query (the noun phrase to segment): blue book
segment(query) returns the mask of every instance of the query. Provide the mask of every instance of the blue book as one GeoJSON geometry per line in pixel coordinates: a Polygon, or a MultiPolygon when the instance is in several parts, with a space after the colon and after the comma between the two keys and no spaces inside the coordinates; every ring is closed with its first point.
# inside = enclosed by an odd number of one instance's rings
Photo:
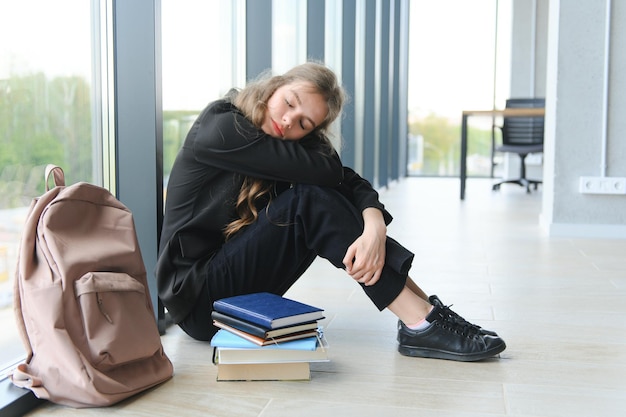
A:
{"type": "Polygon", "coordinates": [[[219,348],[250,349],[272,349],[295,350],[316,351],[318,344],[318,340],[316,336],[261,346],[258,345],[224,329],[220,329],[213,337],[210,342],[212,347],[219,348]]]}
{"type": "Polygon", "coordinates": [[[214,302],[213,309],[219,312],[225,314],[260,325],[267,329],[274,329],[287,326],[319,320],[324,318],[322,309],[267,292],[261,292],[224,298],[214,302]]]}
{"type": "Polygon", "coordinates": [[[318,338],[314,337],[264,346],[259,346],[225,330],[221,329],[214,336],[211,341],[214,350],[213,357],[213,362],[218,365],[229,364],[273,364],[299,362],[325,362],[329,360],[327,344],[322,333],[318,338]]]}

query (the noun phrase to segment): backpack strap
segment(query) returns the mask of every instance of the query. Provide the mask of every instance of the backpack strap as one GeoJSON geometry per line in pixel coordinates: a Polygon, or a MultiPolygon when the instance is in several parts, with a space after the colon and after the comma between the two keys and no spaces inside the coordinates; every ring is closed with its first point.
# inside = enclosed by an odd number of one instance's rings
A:
{"type": "MultiPolygon", "coordinates": [[[[40,390],[44,390],[42,380],[35,376],[30,373],[26,364],[19,364],[13,372],[9,377],[14,384],[22,388],[25,388],[33,390],[36,388],[40,390]]],[[[42,398],[39,393],[35,392],[39,398],[42,398]]],[[[44,396],[43,398],[48,398],[44,396]]]]}
{"type": "Polygon", "coordinates": [[[64,175],[63,171],[60,167],[53,165],[48,165],[45,171],[46,189],[46,193],[32,201],[26,219],[18,253],[18,265],[14,282],[13,301],[13,306],[17,323],[18,332],[23,342],[26,352],[26,363],[30,362],[33,352],[26,329],[22,312],[21,293],[21,287],[20,282],[22,278],[30,276],[32,272],[31,269],[36,262],[32,261],[35,256],[35,245],[37,225],[40,217],[46,206],[57,196],[61,189],[56,187],[64,183],[64,175]],[[48,180],[51,173],[54,175],[55,189],[48,191],[48,180]],[[25,263],[20,261],[25,259],[25,263]]]}
{"type": "Polygon", "coordinates": [[[26,329],[23,315],[21,302],[20,285],[19,272],[16,272],[16,277],[14,281],[13,302],[13,307],[16,320],[17,327],[18,333],[26,351],[26,357],[25,361],[26,363],[30,362],[33,354],[33,350],[26,329]]]}
{"type": "Polygon", "coordinates": [[[50,190],[49,183],[51,173],[53,176],[54,186],[65,186],[65,181],[64,172],[61,167],[51,164],[47,164],[45,171],[45,188],[46,192],[50,190]]]}

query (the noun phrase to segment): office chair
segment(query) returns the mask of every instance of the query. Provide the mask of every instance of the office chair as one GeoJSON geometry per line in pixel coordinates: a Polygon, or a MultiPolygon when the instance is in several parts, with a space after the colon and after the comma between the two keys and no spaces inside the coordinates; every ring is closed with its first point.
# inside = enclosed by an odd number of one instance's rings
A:
{"type": "MultiPolygon", "coordinates": [[[[543,152],[544,128],[544,116],[538,116],[536,117],[503,117],[503,125],[500,127],[502,144],[494,147],[495,151],[505,153],[514,153],[519,155],[520,159],[520,173],[519,178],[503,180],[493,185],[492,190],[499,190],[501,185],[507,183],[517,184],[526,188],[527,193],[530,193],[530,188],[532,184],[535,190],[542,181],[538,180],[534,180],[526,178],[526,158],[528,154],[543,152]]],[[[511,98],[506,101],[506,108],[540,108],[545,107],[545,98],[511,98]]]]}

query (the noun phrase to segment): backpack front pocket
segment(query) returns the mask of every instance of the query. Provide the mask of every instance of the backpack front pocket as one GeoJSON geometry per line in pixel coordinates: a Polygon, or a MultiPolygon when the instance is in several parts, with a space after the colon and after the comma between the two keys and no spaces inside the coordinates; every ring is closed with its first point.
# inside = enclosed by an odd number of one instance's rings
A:
{"type": "Polygon", "coordinates": [[[89,272],[74,283],[75,293],[81,312],[88,352],[83,352],[90,356],[91,363],[98,369],[103,370],[153,356],[162,347],[154,316],[146,301],[147,297],[144,285],[126,273],[102,272],[89,272]]]}

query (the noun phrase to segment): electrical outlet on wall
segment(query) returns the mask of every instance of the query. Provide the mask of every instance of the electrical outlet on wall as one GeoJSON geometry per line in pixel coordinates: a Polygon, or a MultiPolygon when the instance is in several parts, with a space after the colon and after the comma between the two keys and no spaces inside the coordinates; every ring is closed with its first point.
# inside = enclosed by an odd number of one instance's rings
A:
{"type": "Polygon", "coordinates": [[[579,192],[585,194],[594,194],[617,195],[626,195],[626,177],[580,177],[579,188],[579,192]]]}

